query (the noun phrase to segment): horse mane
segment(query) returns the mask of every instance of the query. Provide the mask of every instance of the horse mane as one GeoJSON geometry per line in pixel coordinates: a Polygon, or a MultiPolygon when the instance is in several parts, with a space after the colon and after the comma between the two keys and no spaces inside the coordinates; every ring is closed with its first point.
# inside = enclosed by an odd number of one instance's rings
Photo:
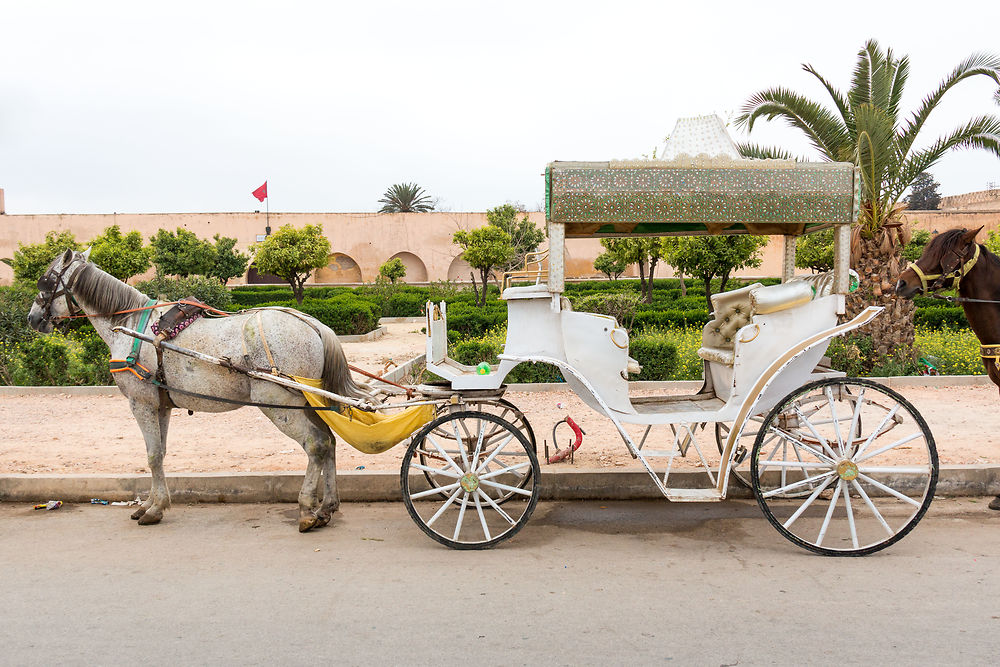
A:
{"type": "MultiPolygon", "coordinates": [[[[78,274],[73,285],[73,294],[101,314],[112,313],[144,306],[149,301],[149,297],[141,292],[102,270],[94,264],[89,262],[78,270],[78,274]]],[[[111,319],[125,318],[129,315],[121,315],[111,319]]]]}

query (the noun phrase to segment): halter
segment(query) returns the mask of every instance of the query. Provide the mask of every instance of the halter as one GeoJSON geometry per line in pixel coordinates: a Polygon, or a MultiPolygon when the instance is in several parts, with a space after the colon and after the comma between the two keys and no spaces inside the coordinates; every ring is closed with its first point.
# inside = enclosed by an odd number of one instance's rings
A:
{"type": "Polygon", "coordinates": [[[926,274],[919,268],[915,262],[909,262],[907,267],[913,270],[919,278],[923,292],[926,293],[942,288],[944,281],[950,278],[954,279],[953,287],[957,290],[960,284],[960,279],[968,274],[976,263],[980,256],[980,249],[978,244],[975,244],[975,249],[972,258],[957,268],[947,273],[935,274],[926,274]],[[928,286],[929,280],[935,281],[928,286]]]}
{"type": "Polygon", "coordinates": [[[51,311],[52,306],[59,297],[65,297],[67,312],[72,316],[75,308],[76,312],[81,312],[82,308],[76,303],[71,290],[79,275],[79,269],[75,271],[68,282],[64,281],[65,274],[76,262],[71,261],[63,267],[56,276],[52,277],[48,272],[38,280],[37,285],[40,293],[34,300],[43,313],[46,322],[50,322],[53,318],[51,311]]]}

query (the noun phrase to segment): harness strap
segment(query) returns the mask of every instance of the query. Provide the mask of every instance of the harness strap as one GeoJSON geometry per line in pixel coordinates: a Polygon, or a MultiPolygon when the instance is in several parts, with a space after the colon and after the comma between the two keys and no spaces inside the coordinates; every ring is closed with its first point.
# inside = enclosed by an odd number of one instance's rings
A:
{"type": "MultiPolygon", "coordinates": [[[[156,306],[157,301],[151,298],[142,311],[137,328],[138,332],[143,333],[149,321],[152,312],[152,308],[156,306]]],[[[135,337],[130,354],[125,359],[135,365],[138,358],[142,341],[135,337]]]]}
{"type": "Polygon", "coordinates": [[[275,363],[267,342],[262,323],[261,312],[257,311],[256,316],[260,336],[271,370],[271,374],[278,374],[278,370],[275,363]]]}
{"type": "Polygon", "coordinates": [[[961,278],[968,274],[980,257],[980,247],[976,243],[973,257],[960,267],[950,272],[942,274],[926,274],[919,268],[915,262],[909,262],[907,267],[913,270],[919,278],[924,293],[929,293],[928,281],[938,279],[943,280],[949,278],[954,278],[953,288],[958,290],[961,278]]]}
{"type": "Polygon", "coordinates": [[[988,360],[992,360],[997,371],[1000,372],[1000,344],[993,344],[989,345],[980,345],[980,355],[984,361],[984,363],[988,360]]]}

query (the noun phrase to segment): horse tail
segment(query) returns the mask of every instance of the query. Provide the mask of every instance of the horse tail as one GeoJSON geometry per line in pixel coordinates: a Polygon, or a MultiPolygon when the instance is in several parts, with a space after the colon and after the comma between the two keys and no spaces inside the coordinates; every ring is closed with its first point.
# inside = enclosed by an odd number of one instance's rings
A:
{"type": "Polygon", "coordinates": [[[339,341],[334,332],[327,326],[318,327],[324,349],[324,364],[322,376],[322,388],[327,391],[355,398],[369,397],[369,393],[356,383],[351,375],[347,361],[339,341]]]}

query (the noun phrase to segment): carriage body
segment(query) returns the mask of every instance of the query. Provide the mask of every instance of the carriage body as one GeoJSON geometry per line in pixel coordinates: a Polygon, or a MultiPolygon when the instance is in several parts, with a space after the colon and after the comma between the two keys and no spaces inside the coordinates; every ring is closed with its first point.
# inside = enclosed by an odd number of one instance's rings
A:
{"type": "Polygon", "coordinates": [[[427,369],[448,381],[455,392],[501,390],[507,374],[519,363],[545,363],[557,366],[569,387],[590,407],[613,422],[632,456],[640,461],[664,496],[673,501],[724,500],[732,478],[751,485],[769,520],[791,540],[818,553],[866,553],[886,547],[907,533],[928,508],[936,480],[937,462],[932,436],[918,413],[893,391],[818,365],[832,338],[862,327],[882,311],[875,306],[840,324],[849,287],[849,231],[860,210],[859,174],[853,164],[740,159],[717,117],[681,120],[668,142],[668,160],[551,163],[545,171],[549,266],[547,272],[537,271],[535,283],[503,288],[509,312],[505,351],[487,374],[447,358],[447,305],[427,303],[427,369]],[[609,316],[574,311],[564,293],[564,240],[570,238],[693,235],[701,234],[777,234],[785,238],[782,284],[771,286],[753,285],[713,296],[714,318],[704,327],[700,354],[704,368],[702,388],[693,395],[630,397],[628,375],[638,367],[628,353],[628,332],[609,316]],[[794,277],[795,240],[798,235],[834,227],[835,269],[829,275],[794,277]],[[899,441],[921,441],[927,456],[912,466],[909,461],[878,467],[866,463],[871,452],[895,455],[900,444],[871,448],[896,427],[917,429],[899,441]],[[706,486],[693,489],[670,486],[673,459],[694,449],[706,472],[706,486]],[[876,497],[903,498],[905,521],[896,526],[876,508],[876,497]],[[828,513],[817,521],[818,537],[797,535],[798,527],[810,523],[808,506],[829,498],[828,513]],[[719,463],[710,466],[698,441],[714,431],[719,463]],[[691,155],[687,139],[700,134],[713,136],[708,154],[691,155]],[[877,536],[861,536],[857,506],[868,507],[877,536]],[[888,472],[907,478],[904,493],[871,477],[888,472]],[[775,510],[774,504],[789,499],[801,509],[775,510]],[[645,446],[654,426],[660,446],[645,446]],[[639,440],[624,425],[645,428],[639,440]],[[831,537],[837,525],[843,526],[843,536],[831,537]]]}

